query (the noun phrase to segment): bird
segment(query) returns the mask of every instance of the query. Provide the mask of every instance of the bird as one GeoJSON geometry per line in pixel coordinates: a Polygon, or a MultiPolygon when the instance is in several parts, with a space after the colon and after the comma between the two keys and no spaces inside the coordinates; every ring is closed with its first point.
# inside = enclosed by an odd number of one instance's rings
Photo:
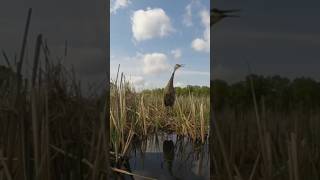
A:
{"type": "Polygon", "coordinates": [[[174,70],[169,81],[168,82],[164,90],[164,105],[167,107],[172,107],[174,105],[175,99],[175,90],[173,84],[174,76],[177,69],[180,69],[178,68],[185,66],[181,64],[177,64],[174,66],[174,70]]]}
{"type": "Polygon", "coordinates": [[[225,10],[221,10],[214,8],[210,10],[210,17],[211,21],[210,22],[210,26],[214,25],[215,24],[223,19],[227,17],[238,17],[240,16],[229,14],[226,13],[231,13],[241,11],[238,9],[225,10]]]}

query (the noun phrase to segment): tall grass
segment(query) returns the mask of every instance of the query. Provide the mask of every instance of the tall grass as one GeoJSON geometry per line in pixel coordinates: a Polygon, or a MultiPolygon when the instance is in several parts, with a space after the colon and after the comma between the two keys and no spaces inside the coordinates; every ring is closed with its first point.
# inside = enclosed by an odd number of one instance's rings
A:
{"type": "Polygon", "coordinates": [[[20,56],[18,64],[14,65],[3,50],[2,54],[6,60],[8,66],[0,66],[2,74],[4,71],[5,78],[1,79],[0,94],[0,179],[10,180],[53,179],[80,180],[78,179],[108,179],[109,155],[108,149],[109,145],[109,135],[107,131],[106,119],[109,113],[107,104],[109,92],[105,92],[106,96],[98,96],[86,97],[82,95],[80,84],[76,79],[74,74],[64,67],[54,59],[55,56],[50,54],[48,46],[42,39],[42,35],[38,35],[34,51],[34,60],[31,79],[22,75],[23,70],[28,67],[23,66],[25,48],[27,44],[28,29],[31,18],[31,10],[29,10],[20,56]]]}
{"type": "Polygon", "coordinates": [[[316,111],[306,111],[302,109],[293,109],[288,112],[282,112],[267,107],[264,103],[263,97],[259,103],[256,99],[254,87],[254,83],[251,79],[251,84],[252,99],[254,106],[249,111],[243,111],[239,110],[235,107],[230,108],[226,107],[219,111],[215,111],[214,116],[213,136],[211,153],[213,172],[211,175],[212,179],[267,179],[265,180],[274,179],[287,179],[291,180],[306,179],[319,179],[320,161],[319,155],[320,153],[320,133],[316,130],[320,128],[319,118],[320,113],[316,111]]]}

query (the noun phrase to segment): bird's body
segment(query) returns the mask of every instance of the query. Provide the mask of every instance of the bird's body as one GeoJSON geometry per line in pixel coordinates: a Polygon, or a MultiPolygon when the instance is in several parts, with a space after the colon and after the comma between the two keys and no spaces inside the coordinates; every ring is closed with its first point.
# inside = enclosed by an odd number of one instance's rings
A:
{"type": "Polygon", "coordinates": [[[222,20],[223,18],[230,17],[238,17],[240,16],[226,14],[229,13],[237,12],[240,11],[236,9],[234,10],[221,10],[214,8],[212,9],[211,9],[210,13],[210,17],[211,21],[210,24],[211,26],[222,20]]]}
{"type": "Polygon", "coordinates": [[[174,68],[174,70],[169,81],[168,82],[164,90],[164,105],[167,107],[172,107],[174,105],[175,99],[175,90],[173,84],[173,83],[175,72],[178,68],[182,67],[182,65],[178,64],[176,64],[174,68]]]}

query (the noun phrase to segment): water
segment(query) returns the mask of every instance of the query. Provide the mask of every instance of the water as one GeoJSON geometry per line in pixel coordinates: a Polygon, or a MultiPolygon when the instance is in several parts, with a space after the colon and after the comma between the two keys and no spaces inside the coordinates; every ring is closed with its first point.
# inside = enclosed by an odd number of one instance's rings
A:
{"type": "MultiPolygon", "coordinates": [[[[161,180],[200,180],[209,179],[209,154],[208,143],[203,144],[199,143],[195,143],[189,140],[185,137],[178,136],[174,134],[157,133],[157,135],[153,135],[143,141],[135,140],[130,154],[129,163],[130,169],[132,173],[144,176],[161,180]]],[[[136,180],[145,179],[136,176],[133,178],[136,180]]],[[[133,179],[129,176],[123,179],[133,179]]]]}

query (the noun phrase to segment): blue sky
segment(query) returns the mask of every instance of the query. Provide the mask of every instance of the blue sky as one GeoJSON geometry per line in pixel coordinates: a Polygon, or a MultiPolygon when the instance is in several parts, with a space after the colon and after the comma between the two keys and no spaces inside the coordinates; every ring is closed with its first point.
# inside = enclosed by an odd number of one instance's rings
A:
{"type": "Polygon", "coordinates": [[[210,45],[209,10],[210,4],[209,0],[185,0],[181,1],[163,0],[112,0],[110,6],[110,34],[110,47],[111,56],[110,61],[111,79],[115,78],[118,65],[121,64],[120,71],[124,73],[129,81],[133,83],[137,89],[164,87],[170,77],[174,64],[185,64],[184,68],[178,70],[175,77],[175,86],[196,85],[205,85],[209,86],[210,74],[210,62],[209,53],[210,45]]]}

